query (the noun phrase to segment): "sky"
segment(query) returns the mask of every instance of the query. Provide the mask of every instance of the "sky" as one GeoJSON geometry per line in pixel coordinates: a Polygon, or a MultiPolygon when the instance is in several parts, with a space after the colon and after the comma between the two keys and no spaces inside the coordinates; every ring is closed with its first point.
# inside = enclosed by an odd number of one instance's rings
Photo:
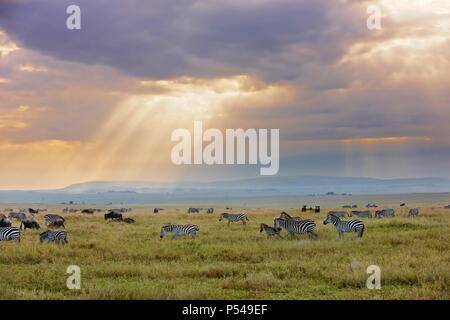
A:
{"type": "Polygon", "coordinates": [[[392,0],[386,1],[326,0],[188,0],[178,1],[156,0],[60,1],[0,0],[0,189],[34,189],[57,188],[73,183],[95,180],[202,181],[259,176],[259,166],[236,166],[174,165],[169,158],[174,144],[170,139],[171,132],[178,128],[192,129],[194,120],[202,120],[205,128],[280,128],[280,175],[311,175],[356,176],[383,178],[416,177],[450,177],[450,8],[448,0],[392,0]],[[81,30],[67,30],[66,7],[76,3],[81,9],[81,30]],[[369,5],[378,5],[381,11],[381,30],[369,30],[366,25],[369,5]]]}

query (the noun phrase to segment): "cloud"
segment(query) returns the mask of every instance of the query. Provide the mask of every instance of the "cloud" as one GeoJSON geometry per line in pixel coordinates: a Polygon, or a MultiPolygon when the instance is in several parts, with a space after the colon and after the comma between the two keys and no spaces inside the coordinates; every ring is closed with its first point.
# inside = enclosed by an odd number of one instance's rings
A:
{"type": "Polygon", "coordinates": [[[244,73],[257,75],[269,79],[290,79],[298,77],[304,64],[333,64],[342,54],[348,41],[359,38],[366,33],[364,29],[355,17],[364,13],[354,5],[347,5],[347,10],[342,10],[342,4],[334,4],[324,0],[287,0],[242,2],[232,1],[214,2],[189,0],[175,3],[162,0],[144,1],[90,1],[82,0],[77,2],[82,11],[82,31],[68,31],[65,26],[65,8],[72,2],[66,1],[45,1],[38,4],[32,1],[2,2],[0,13],[0,25],[16,40],[29,48],[43,52],[57,58],[89,64],[109,65],[131,75],[156,79],[185,76],[204,77],[218,77],[244,73]]]}

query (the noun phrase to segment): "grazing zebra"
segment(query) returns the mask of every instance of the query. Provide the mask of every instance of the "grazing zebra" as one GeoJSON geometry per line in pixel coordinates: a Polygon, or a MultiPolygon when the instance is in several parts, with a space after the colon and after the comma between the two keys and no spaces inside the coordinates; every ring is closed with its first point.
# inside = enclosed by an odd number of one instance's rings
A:
{"type": "Polygon", "coordinates": [[[296,220],[289,220],[277,218],[274,221],[274,228],[276,229],[283,228],[287,231],[288,235],[292,237],[295,234],[303,234],[307,233],[310,238],[314,237],[315,239],[317,236],[315,229],[316,225],[314,221],[310,220],[304,220],[300,221],[296,220]]]}
{"type": "Polygon", "coordinates": [[[281,238],[280,233],[281,232],[281,228],[274,228],[267,225],[268,224],[261,223],[260,228],[260,232],[261,232],[265,231],[267,235],[267,238],[269,238],[272,236],[276,236],[279,238],[281,238]]]}
{"type": "Polygon", "coordinates": [[[419,214],[419,209],[417,208],[414,208],[410,209],[408,213],[408,217],[412,217],[416,216],[416,218],[419,214]]]}
{"type": "Polygon", "coordinates": [[[368,210],[364,211],[351,211],[351,214],[349,214],[349,217],[352,217],[354,215],[360,217],[360,218],[365,217],[372,218],[372,213],[368,210]]]}
{"type": "Polygon", "coordinates": [[[184,236],[189,235],[194,239],[197,235],[197,233],[199,230],[198,226],[193,224],[188,224],[184,225],[171,225],[163,226],[161,229],[160,235],[160,239],[161,239],[168,233],[172,232],[172,239],[174,239],[180,236],[184,236]]]}
{"type": "Polygon", "coordinates": [[[0,228],[0,241],[7,241],[14,240],[18,242],[20,242],[20,231],[18,228],[14,227],[4,227],[0,228]]]}
{"type": "Polygon", "coordinates": [[[222,221],[222,219],[227,219],[228,221],[228,225],[230,225],[230,223],[234,222],[243,221],[241,222],[245,225],[247,220],[248,222],[249,220],[245,213],[233,214],[226,213],[222,213],[219,218],[219,221],[222,221]]]}
{"type": "Polygon", "coordinates": [[[60,230],[56,230],[52,231],[51,229],[40,234],[39,239],[42,244],[46,238],[49,242],[58,242],[64,245],[64,244],[68,243],[68,234],[66,231],[60,230]]]}
{"type": "Polygon", "coordinates": [[[355,231],[356,232],[358,237],[362,238],[364,231],[364,224],[362,221],[358,220],[343,221],[338,217],[332,214],[328,214],[327,218],[323,221],[324,226],[325,224],[331,223],[335,226],[340,238],[344,238],[344,233],[347,232],[355,231]]]}
{"type": "Polygon", "coordinates": [[[283,211],[282,213],[281,211],[279,218],[282,219],[288,220],[292,219],[293,220],[297,220],[299,221],[304,220],[300,217],[293,217],[288,214],[287,213],[283,211]]]}
{"type": "Polygon", "coordinates": [[[328,214],[332,214],[338,217],[343,218],[347,215],[349,214],[345,211],[329,211],[328,214]]]}
{"type": "Polygon", "coordinates": [[[26,218],[26,214],[23,212],[18,212],[20,213],[14,212],[9,212],[8,217],[10,219],[15,219],[20,220],[18,221],[25,220],[26,218]]]}
{"type": "Polygon", "coordinates": [[[392,217],[396,216],[395,215],[395,211],[392,209],[382,209],[384,210],[379,210],[375,212],[375,218],[392,217]]]}
{"type": "Polygon", "coordinates": [[[53,227],[62,226],[64,229],[65,227],[65,219],[62,217],[58,215],[54,214],[48,214],[44,216],[44,218],[45,224],[48,226],[55,226],[53,227]]]}

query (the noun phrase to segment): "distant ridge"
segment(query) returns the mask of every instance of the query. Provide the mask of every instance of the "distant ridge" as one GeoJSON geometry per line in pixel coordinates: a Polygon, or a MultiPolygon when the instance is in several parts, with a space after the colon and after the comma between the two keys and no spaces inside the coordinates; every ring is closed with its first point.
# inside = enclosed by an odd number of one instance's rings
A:
{"type": "Polygon", "coordinates": [[[262,177],[234,180],[203,182],[187,182],[167,183],[144,181],[95,181],[73,184],[61,189],[24,191],[0,191],[0,202],[64,202],[72,198],[78,201],[119,202],[138,202],[195,198],[216,198],[274,196],[298,196],[334,194],[339,195],[386,194],[431,193],[450,192],[450,180],[442,178],[414,178],[382,179],[358,177],[308,176],[260,176],[262,177]]]}

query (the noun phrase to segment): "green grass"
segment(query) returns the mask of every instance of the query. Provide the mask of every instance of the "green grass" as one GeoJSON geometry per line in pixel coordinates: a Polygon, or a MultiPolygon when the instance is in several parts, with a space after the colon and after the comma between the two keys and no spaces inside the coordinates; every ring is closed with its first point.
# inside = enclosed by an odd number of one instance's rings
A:
{"type": "Polygon", "coordinates": [[[321,224],[326,214],[306,214],[317,222],[318,240],[311,240],[304,236],[293,239],[268,239],[259,230],[259,223],[272,224],[280,209],[247,210],[250,221],[246,226],[236,224],[228,227],[225,221],[219,222],[218,215],[195,214],[190,216],[174,211],[155,215],[140,209],[125,215],[135,218],[137,224],[106,223],[100,214],[92,216],[66,214],[70,245],[38,244],[38,231],[28,230],[23,234],[21,244],[0,242],[0,299],[450,299],[450,257],[450,210],[423,207],[419,218],[407,219],[403,210],[396,218],[379,219],[363,219],[366,223],[366,231],[363,239],[356,239],[354,234],[346,234],[345,239],[340,241],[333,226],[321,224]],[[169,223],[195,223],[200,227],[199,239],[159,239],[160,226],[169,223]],[[381,268],[382,290],[370,290],[366,288],[366,267],[373,264],[381,268]],[[79,265],[82,273],[81,291],[66,289],[67,265],[79,265]]]}

